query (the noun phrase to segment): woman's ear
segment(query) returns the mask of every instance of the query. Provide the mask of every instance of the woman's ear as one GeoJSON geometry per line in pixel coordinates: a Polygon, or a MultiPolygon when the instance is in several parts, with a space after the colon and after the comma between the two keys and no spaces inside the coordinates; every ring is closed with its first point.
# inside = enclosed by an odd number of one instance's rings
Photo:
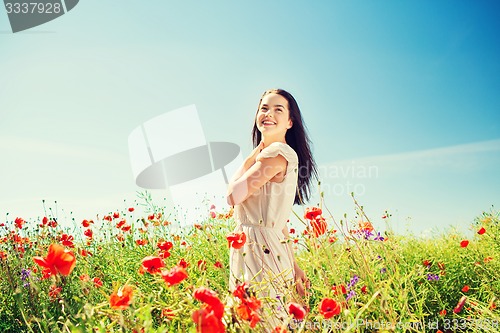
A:
{"type": "Polygon", "coordinates": [[[290,129],[293,125],[293,121],[290,119],[289,118],[287,129],[290,129]]]}

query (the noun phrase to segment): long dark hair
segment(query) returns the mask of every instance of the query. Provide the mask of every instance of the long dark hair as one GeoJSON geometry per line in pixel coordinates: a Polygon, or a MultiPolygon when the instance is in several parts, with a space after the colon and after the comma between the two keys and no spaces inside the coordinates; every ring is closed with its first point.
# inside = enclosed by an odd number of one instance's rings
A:
{"type": "MultiPolygon", "coordinates": [[[[294,204],[303,204],[308,201],[311,195],[311,183],[313,177],[318,179],[317,168],[310,149],[311,142],[307,134],[305,125],[304,125],[298,104],[293,96],[287,91],[280,89],[271,89],[264,92],[260,99],[257,111],[258,113],[263,97],[271,93],[282,95],[288,102],[289,110],[289,116],[292,121],[292,127],[287,130],[285,138],[288,145],[297,153],[298,159],[298,177],[297,192],[295,197],[294,204]]],[[[261,142],[261,134],[254,121],[252,132],[252,137],[254,148],[261,142]]]]}

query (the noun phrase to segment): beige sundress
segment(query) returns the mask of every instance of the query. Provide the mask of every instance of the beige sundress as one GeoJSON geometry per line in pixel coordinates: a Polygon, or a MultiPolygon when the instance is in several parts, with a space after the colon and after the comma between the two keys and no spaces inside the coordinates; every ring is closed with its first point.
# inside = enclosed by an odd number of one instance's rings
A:
{"type": "Polygon", "coordinates": [[[294,290],[293,256],[286,241],[283,232],[289,218],[297,191],[298,167],[298,158],[296,153],[289,145],[279,142],[274,142],[260,152],[257,158],[270,158],[281,154],[287,161],[287,165],[285,177],[281,182],[268,182],[242,203],[234,207],[234,215],[237,223],[235,231],[245,233],[247,238],[245,245],[240,250],[230,249],[230,272],[229,287],[232,292],[241,282],[248,282],[268,311],[268,320],[274,324],[279,324],[282,318],[287,315],[284,311],[285,304],[290,301],[294,290]]]}

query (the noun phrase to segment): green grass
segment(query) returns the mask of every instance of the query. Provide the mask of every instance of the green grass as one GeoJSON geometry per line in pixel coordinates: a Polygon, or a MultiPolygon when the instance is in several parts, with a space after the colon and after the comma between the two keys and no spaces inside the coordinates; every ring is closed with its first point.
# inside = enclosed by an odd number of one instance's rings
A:
{"type": "MultiPolygon", "coordinates": [[[[125,211],[111,221],[99,220],[90,226],[94,233],[91,242],[83,233],[86,228],[80,225],[70,230],[64,230],[59,226],[39,226],[42,221],[27,221],[20,230],[13,221],[6,220],[0,230],[0,295],[0,332],[197,332],[191,316],[202,304],[192,296],[195,288],[205,286],[217,292],[220,299],[225,303],[233,297],[228,290],[228,243],[225,236],[235,227],[233,218],[220,215],[216,218],[209,218],[200,225],[181,229],[165,215],[165,208],[150,206],[151,214],[156,213],[154,220],[125,211]],[[58,275],[42,280],[41,268],[34,263],[32,256],[46,256],[48,245],[59,241],[62,233],[74,236],[74,248],[67,248],[76,254],[76,266],[69,276],[58,275]],[[160,253],[156,243],[161,240],[171,241],[173,246],[164,262],[167,271],[182,259],[187,263],[188,278],[177,285],[168,287],[159,274],[138,274],[142,258],[160,253]],[[109,295],[124,283],[134,287],[133,303],[125,311],[110,308],[109,295]],[[131,230],[123,233],[115,226],[124,217],[132,226],[131,230]],[[49,291],[53,285],[61,288],[60,293],[51,298],[49,291]],[[98,277],[104,284],[97,288],[91,279],[98,277]],[[137,239],[147,239],[147,245],[137,245],[137,239]],[[116,236],[119,232],[125,237],[121,242],[116,236]],[[198,261],[206,261],[203,268],[198,265],[198,261]],[[88,276],[89,281],[81,280],[80,276],[88,276]],[[92,254],[83,257],[82,250],[92,254]],[[163,315],[167,308],[170,316],[163,315]]],[[[316,238],[310,235],[292,234],[297,260],[313,284],[305,301],[309,310],[304,320],[300,322],[289,319],[289,326],[295,332],[433,332],[440,331],[498,332],[500,324],[500,313],[496,306],[500,293],[500,283],[498,279],[500,251],[500,215],[494,211],[482,213],[471,225],[476,232],[483,226],[487,232],[470,237],[467,248],[460,245],[465,236],[453,231],[425,239],[413,235],[399,236],[386,231],[378,239],[376,229],[370,235],[358,230],[358,220],[369,221],[356,201],[358,219],[335,221],[324,206],[323,215],[328,223],[328,232],[316,238]],[[341,313],[327,320],[319,313],[318,306],[323,298],[332,298],[343,304],[341,313]],[[467,297],[461,312],[453,313],[462,296],[467,297]],[[343,284],[346,294],[331,289],[341,290],[343,284]]],[[[265,331],[265,325],[259,322],[254,329],[234,312],[234,306],[227,305],[224,317],[227,332],[265,331]]]]}

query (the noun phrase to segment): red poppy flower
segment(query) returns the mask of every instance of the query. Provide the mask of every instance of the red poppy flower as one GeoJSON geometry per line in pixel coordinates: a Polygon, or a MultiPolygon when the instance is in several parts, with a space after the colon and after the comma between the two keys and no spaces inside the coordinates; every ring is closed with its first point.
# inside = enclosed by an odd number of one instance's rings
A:
{"type": "Polygon", "coordinates": [[[160,250],[164,251],[168,251],[173,247],[173,243],[169,241],[159,241],[157,244],[157,246],[160,250]]]}
{"type": "Polygon", "coordinates": [[[87,229],[84,231],[84,235],[90,239],[92,239],[93,235],[93,231],[91,229],[87,229]]]}
{"type": "Polygon", "coordinates": [[[249,296],[247,290],[249,286],[248,282],[245,282],[245,283],[238,285],[236,289],[233,291],[233,295],[241,300],[243,300],[249,296]]]}
{"type": "Polygon", "coordinates": [[[112,221],[112,217],[109,215],[107,215],[103,217],[103,219],[108,221],[111,222],[112,221]]]}
{"type": "Polygon", "coordinates": [[[82,282],[86,282],[90,281],[90,278],[88,274],[84,274],[79,277],[82,282]]]}
{"type": "Polygon", "coordinates": [[[227,238],[229,247],[231,247],[235,249],[241,249],[244,245],[246,241],[246,234],[243,232],[234,232],[225,237],[227,238]]]}
{"type": "Polygon", "coordinates": [[[199,260],[197,263],[198,267],[201,271],[205,271],[206,269],[206,261],[204,260],[199,260]]]}
{"type": "Polygon", "coordinates": [[[205,287],[200,287],[195,289],[193,293],[193,297],[198,300],[208,305],[213,309],[215,316],[219,319],[223,317],[224,311],[224,305],[215,292],[205,287]]]}
{"type": "Polygon", "coordinates": [[[366,222],[361,222],[359,223],[359,227],[360,231],[369,232],[375,231],[374,230],[373,225],[368,221],[364,221],[366,222]]]}
{"type": "Polygon", "coordinates": [[[163,308],[161,312],[161,317],[165,318],[169,320],[172,320],[175,316],[175,314],[171,309],[167,308],[163,308]]]}
{"type": "Polygon", "coordinates": [[[467,292],[469,291],[470,287],[467,285],[466,285],[462,288],[462,292],[466,293],[467,292]]]}
{"type": "Polygon", "coordinates": [[[135,210],[134,207],[132,207],[128,208],[129,213],[130,212],[133,212],[135,210]]]}
{"type": "Polygon", "coordinates": [[[233,292],[233,296],[239,298],[241,302],[236,309],[236,313],[244,320],[250,321],[250,326],[253,328],[260,320],[258,313],[259,308],[260,310],[261,303],[258,299],[253,296],[249,296],[247,291],[249,286],[247,282],[243,282],[245,283],[238,285],[236,289],[233,292]]]}
{"type": "Polygon", "coordinates": [[[323,217],[319,217],[310,222],[312,229],[314,237],[319,237],[319,236],[324,234],[327,230],[328,225],[323,217]]]}
{"type": "Polygon", "coordinates": [[[469,241],[467,240],[462,240],[460,244],[460,246],[464,248],[468,246],[469,245],[469,241]]]}
{"type": "Polygon", "coordinates": [[[481,227],[478,231],[477,233],[480,235],[483,235],[486,231],[484,227],[481,227]]]}
{"type": "Polygon", "coordinates": [[[426,260],[423,261],[423,265],[429,267],[433,264],[432,263],[431,261],[426,259],[426,260]]]}
{"type": "Polygon", "coordinates": [[[91,220],[89,221],[85,219],[82,221],[82,226],[86,228],[90,226],[91,222],[92,223],[94,222],[91,220]]]}
{"type": "Polygon", "coordinates": [[[323,316],[326,320],[336,315],[340,314],[341,310],[341,306],[340,303],[335,300],[328,298],[323,298],[320,304],[319,305],[319,311],[323,316]]]}
{"type": "Polygon", "coordinates": [[[75,255],[71,252],[67,250],[59,244],[54,243],[49,246],[48,253],[45,258],[39,257],[33,257],[34,262],[43,267],[50,269],[50,272],[55,275],[55,274],[59,273],[62,275],[66,276],[70,274],[74,268],[76,264],[76,260],[75,255]]]}
{"type": "Polygon", "coordinates": [[[24,219],[17,217],[15,220],[15,224],[18,229],[22,229],[22,227],[25,223],[24,219]]]}
{"type": "Polygon", "coordinates": [[[463,295],[457,304],[458,305],[454,308],[453,312],[457,314],[461,312],[465,304],[467,297],[463,295]]]}
{"type": "Polygon", "coordinates": [[[84,249],[80,249],[79,252],[81,256],[86,257],[93,254],[91,254],[91,253],[84,249]]]}
{"type": "Polygon", "coordinates": [[[178,284],[188,277],[187,273],[183,267],[178,266],[174,266],[170,271],[166,271],[166,270],[161,272],[162,277],[167,284],[168,286],[172,286],[178,284]]]}
{"type": "Polygon", "coordinates": [[[50,278],[51,275],[52,277],[51,269],[49,268],[45,268],[41,271],[42,277],[41,279],[44,280],[50,278]]]}
{"type": "Polygon", "coordinates": [[[214,263],[214,266],[217,268],[223,268],[223,264],[219,261],[218,261],[214,263]]]}
{"type": "Polygon", "coordinates": [[[129,307],[132,302],[133,294],[133,289],[130,285],[125,285],[116,290],[110,295],[110,299],[109,300],[111,308],[117,310],[123,310],[129,307]]]}
{"type": "Polygon", "coordinates": [[[57,285],[52,285],[49,290],[48,295],[52,298],[54,299],[55,298],[59,295],[62,290],[62,288],[60,287],[55,286],[57,285]]]}
{"type": "Polygon", "coordinates": [[[225,327],[221,319],[216,316],[213,309],[209,306],[203,306],[202,308],[193,312],[192,316],[192,320],[196,323],[197,331],[199,333],[225,333],[225,327]]]}
{"type": "Polygon", "coordinates": [[[170,255],[170,252],[166,251],[159,251],[159,254],[158,254],[160,258],[165,259],[169,257],[170,257],[171,253],[170,255]]]}
{"type": "Polygon", "coordinates": [[[119,212],[114,212],[113,214],[113,218],[117,219],[117,217],[118,219],[120,215],[119,212]]]}
{"type": "Polygon", "coordinates": [[[361,289],[361,291],[363,294],[367,294],[367,286],[365,285],[363,285],[361,289]]]}
{"type": "Polygon", "coordinates": [[[333,287],[332,285],[332,290],[335,295],[336,295],[340,294],[338,293],[347,294],[347,290],[345,285],[334,285],[333,287]]]}
{"type": "Polygon", "coordinates": [[[236,312],[243,320],[250,321],[250,327],[254,328],[260,319],[258,312],[261,306],[261,302],[255,296],[251,296],[242,300],[238,306],[236,312]]]}
{"type": "Polygon", "coordinates": [[[159,273],[161,268],[165,266],[163,261],[160,257],[150,256],[146,256],[142,261],[142,266],[140,272],[141,274],[146,271],[151,274],[159,273]]]}
{"type": "Polygon", "coordinates": [[[74,247],[73,240],[74,242],[74,237],[72,235],[62,234],[60,240],[63,246],[74,247]]]}
{"type": "Polygon", "coordinates": [[[95,287],[98,288],[102,286],[103,284],[102,280],[98,277],[94,277],[92,281],[93,281],[95,287]]]}
{"type": "Polygon", "coordinates": [[[318,207],[313,206],[315,207],[310,207],[306,208],[304,218],[309,220],[313,220],[314,219],[322,214],[322,210],[318,207]]]}
{"type": "Polygon", "coordinates": [[[446,316],[447,312],[446,309],[444,309],[440,311],[439,314],[439,315],[443,317],[446,316]]]}
{"type": "Polygon", "coordinates": [[[288,311],[290,315],[293,315],[294,319],[298,320],[302,320],[305,316],[306,315],[306,311],[301,305],[297,303],[291,302],[288,306],[288,311]]]}
{"type": "Polygon", "coordinates": [[[189,263],[184,260],[186,259],[182,258],[181,258],[178,263],[178,266],[185,268],[187,268],[189,265],[189,263]]]}
{"type": "Polygon", "coordinates": [[[121,219],[116,225],[116,228],[120,229],[120,228],[126,224],[126,220],[125,219],[121,219]]]}
{"type": "Polygon", "coordinates": [[[148,242],[148,240],[146,239],[138,239],[135,241],[138,246],[143,246],[147,244],[148,242]]]}
{"type": "Polygon", "coordinates": [[[122,231],[127,232],[131,229],[131,225],[128,224],[124,225],[121,229],[122,231]]]}

